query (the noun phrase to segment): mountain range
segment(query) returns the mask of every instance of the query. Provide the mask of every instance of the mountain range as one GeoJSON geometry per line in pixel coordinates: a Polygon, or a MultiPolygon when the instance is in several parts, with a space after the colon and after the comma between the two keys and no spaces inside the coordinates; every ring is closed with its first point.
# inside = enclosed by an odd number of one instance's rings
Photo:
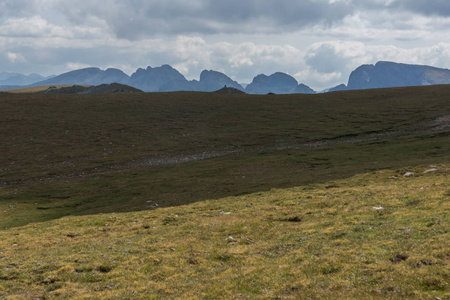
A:
{"type": "MultiPolygon", "coordinates": [[[[148,92],[191,91],[200,91],[207,92],[216,91],[226,86],[251,94],[286,94],[295,93],[312,94],[317,93],[304,84],[299,84],[296,79],[289,75],[281,72],[277,72],[268,76],[264,74],[257,75],[245,88],[240,84],[221,72],[210,70],[205,70],[201,72],[199,80],[188,80],[178,71],[169,65],[151,68],[150,66],[145,69],[140,68],[130,76],[118,69],[111,68],[104,70],[94,67],[81,69],[46,78],[37,74],[25,75],[17,73],[0,72],[0,89],[4,89],[22,86],[61,85],[65,84],[82,85],[96,85],[116,83],[123,84],[148,92]]],[[[442,84],[450,84],[450,70],[422,65],[403,64],[392,62],[381,61],[373,65],[363,65],[354,70],[350,75],[347,85],[343,84],[326,90],[327,92],[345,90],[427,85],[442,84]]]]}

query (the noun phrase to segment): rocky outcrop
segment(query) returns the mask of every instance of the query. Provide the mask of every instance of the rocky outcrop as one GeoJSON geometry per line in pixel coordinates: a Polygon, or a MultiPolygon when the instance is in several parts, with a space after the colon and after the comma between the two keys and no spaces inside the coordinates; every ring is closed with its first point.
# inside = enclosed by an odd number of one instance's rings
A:
{"type": "Polygon", "coordinates": [[[216,91],[214,92],[218,93],[235,94],[244,94],[246,93],[241,90],[233,87],[229,87],[225,86],[223,88],[216,91]]]}

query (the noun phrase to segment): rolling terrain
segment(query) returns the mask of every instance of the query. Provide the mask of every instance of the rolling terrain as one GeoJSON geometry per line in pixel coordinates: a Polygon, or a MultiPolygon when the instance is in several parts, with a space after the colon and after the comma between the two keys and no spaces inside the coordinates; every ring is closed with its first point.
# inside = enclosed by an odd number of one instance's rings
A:
{"type": "Polygon", "coordinates": [[[255,95],[189,92],[77,95],[0,93],[0,139],[0,235],[0,298],[152,298],[347,298],[444,298],[450,296],[449,278],[450,254],[449,235],[450,85],[349,91],[310,95],[255,95]]]}

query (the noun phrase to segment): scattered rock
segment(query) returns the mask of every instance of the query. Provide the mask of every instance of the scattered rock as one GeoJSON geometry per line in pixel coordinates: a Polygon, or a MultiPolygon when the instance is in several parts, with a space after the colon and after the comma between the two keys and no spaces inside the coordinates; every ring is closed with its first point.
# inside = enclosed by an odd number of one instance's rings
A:
{"type": "Polygon", "coordinates": [[[230,243],[234,243],[237,241],[231,236],[232,235],[228,236],[227,240],[229,244],[230,243]]]}
{"type": "Polygon", "coordinates": [[[393,263],[399,263],[408,259],[408,256],[406,256],[402,254],[397,254],[392,258],[389,260],[393,263]]]}
{"type": "Polygon", "coordinates": [[[423,172],[424,173],[435,172],[439,170],[440,169],[434,168],[430,169],[429,169],[423,172]]]}
{"type": "Polygon", "coordinates": [[[110,273],[108,272],[112,271],[112,267],[110,266],[100,265],[102,266],[99,266],[95,269],[98,271],[102,273],[110,273]]]}
{"type": "Polygon", "coordinates": [[[373,209],[378,210],[382,210],[385,208],[381,207],[373,207],[373,209]]]}
{"type": "Polygon", "coordinates": [[[407,172],[402,176],[409,177],[415,175],[415,172],[407,172]]]}
{"type": "Polygon", "coordinates": [[[288,222],[301,222],[302,220],[300,217],[296,216],[292,217],[290,217],[285,220],[288,222]]]}
{"type": "Polygon", "coordinates": [[[409,227],[405,227],[405,228],[398,229],[401,231],[405,232],[409,232],[413,229],[409,227]]]}

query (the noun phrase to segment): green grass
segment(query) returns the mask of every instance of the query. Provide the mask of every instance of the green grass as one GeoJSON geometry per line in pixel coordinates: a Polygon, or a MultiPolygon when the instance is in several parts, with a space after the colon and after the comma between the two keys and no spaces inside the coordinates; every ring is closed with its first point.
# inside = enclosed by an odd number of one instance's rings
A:
{"type": "Polygon", "coordinates": [[[169,298],[310,298],[333,299],[341,298],[382,299],[447,299],[450,295],[449,281],[450,275],[450,219],[448,165],[439,165],[436,172],[422,173],[430,167],[419,167],[393,171],[387,170],[355,176],[349,179],[317,184],[199,202],[187,205],[140,212],[73,217],[29,225],[4,231],[0,243],[1,254],[0,297],[77,299],[132,298],[136,299],[169,298]],[[412,177],[402,176],[406,170],[416,172],[412,177]],[[373,207],[384,207],[380,211],[373,207]]]}
{"type": "Polygon", "coordinates": [[[342,92],[314,95],[227,95],[208,93],[160,93],[83,95],[0,94],[0,225],[0,298],[81,299],[237,298],[424,299],[449,299],[449,186],[448,173],[450,161],[449,102],[450,86],[422,87],[342,92]],[[439,171],[423,173],[432,167],[439,171]],[[402,176],[407,172],[415,172],[413,176],[402,176]]]}

